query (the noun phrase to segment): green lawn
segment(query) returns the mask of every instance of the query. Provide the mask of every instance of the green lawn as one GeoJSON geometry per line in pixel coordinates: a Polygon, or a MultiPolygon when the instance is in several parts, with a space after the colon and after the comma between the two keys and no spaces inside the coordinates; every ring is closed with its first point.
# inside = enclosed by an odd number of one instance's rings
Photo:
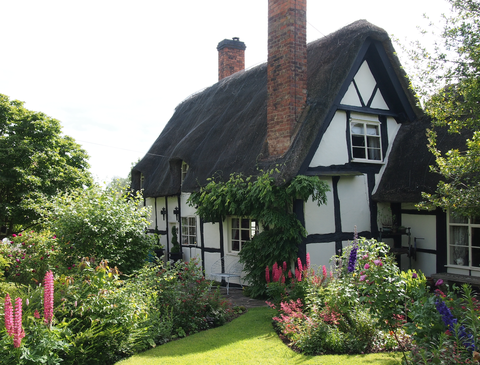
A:
{"type": "Polygon", "coordinates": [[[278,337],[271,326],[272,309],[265,307],[251,309],[245,314],[224,326],[195,334],[186,338],[165,344],[117,363],[119,365],[185,364],[295,364],[349,365],[354,364],[396,365],[401,364],[401,353],[388,354],[344,355],[307,356],[298,354],[290,350],[278,337]]]}

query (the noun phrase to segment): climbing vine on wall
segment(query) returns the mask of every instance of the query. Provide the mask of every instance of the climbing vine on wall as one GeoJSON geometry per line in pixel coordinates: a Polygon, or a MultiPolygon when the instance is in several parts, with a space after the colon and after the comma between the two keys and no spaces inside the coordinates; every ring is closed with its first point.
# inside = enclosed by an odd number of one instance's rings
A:
{"type": "Polygon", "coordinates": [[[256,235],[251,241],[243,245],[240,258],[250,283],[251,295],[255,297],[262,296],[265,292],[265,285],[264,270],[267,265],[271,266],[275,262],[293,262],[297,256],[298,246],[307,232],[295,215],[293,208],[294,201],[298,199],[305,201],[310,198],[319,205],[326,203],[326,193],[329,189],[328,185],[317,177],[298,176],[288,183],[278,184],[274,177],[277,170],[269,170],[257,176],[244,176],[240,174],[231,174],[228,182],[213,178],[209,179],[208,184],[197,192],[192,193],[189,199],[189,205],[197,207],[197,214],[206,221],[215,222],[223,221],[227,216],[249,217],[258,221],[262,228],[261,233],[256,235]]]}

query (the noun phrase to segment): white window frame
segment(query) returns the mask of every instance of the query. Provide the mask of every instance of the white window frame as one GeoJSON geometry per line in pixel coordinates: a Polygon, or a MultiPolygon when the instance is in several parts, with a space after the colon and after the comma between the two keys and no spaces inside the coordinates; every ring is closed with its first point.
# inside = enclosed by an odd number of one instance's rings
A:
{"type": "Polygon", "coordinates": [[[247,217],[243,217],[233,216],[229,218],[228,226],[229,230],[229,253],[234,254],[238,254],[241,250],[244,243],[250,241],[253,237],[255,235],[259,233],[259,225],[257,221],[247,217]],[[245,226],[245,224],[248,220],[248,227],[245,226]]]}
{"type": "Polygon", "coordinates": [[[448,213],[447,227],[447,240],[448,244],[447,259],[447,266],[462,269],[480,271],[480,218],[455,217],[450,210],[448,213]]]}
{"type": "Polygon", "coordinates": [[[184,181],[189,169],[189,165],[184,161],[182,161],[181,170],[181,179],[182,185],[184,181]]]}
{"type": "Polygon", "coordinates": [[[383,163],[383,155],[381,131],[381,124],[377,117],[379,116],[358,114],[352,113],[350,116],[349,121],[351,156],[353,162],[383,163]],[[358,157],[358,152],[363,149],[364,153],[364,157],[358,157]],[[359,132],[355,127],[355,126],[361,124],[363,129],[359,132]],[[373,129],[377,131],[378,134],[369,134],[368,131],[373,129]],[[363,144],[361,145],[353,142],[360,140],[363,136],[363,144]],[[378,146],[373,146],[372,142],[378,139],[378,146]],[[374,151],[378,152],[378,159],[374,152],[374,151]]]}
{"type": "Polygon", "coordinates": [[[187,216],[181,218],[181,224],[182,222],[181,229],[182,233],[181,237],[183,246],[197,246],[197,220],[196,216],[187,216]]]}

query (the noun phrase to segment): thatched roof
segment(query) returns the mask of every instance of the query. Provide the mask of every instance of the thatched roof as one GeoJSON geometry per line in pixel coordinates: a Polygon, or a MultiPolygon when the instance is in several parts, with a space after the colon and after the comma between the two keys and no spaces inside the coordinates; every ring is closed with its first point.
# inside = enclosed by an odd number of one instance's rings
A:
{"type": "Polygon", "coordinates": [[[467,138],[471,138],[471,132],[464,130],[460,133],[450,134],[447,127],[432,127],[430,118],[426,116],[414,123],[406,123],[401,126],[396,138],[390,154],[388,164],[381,181],[376,191],[373,195],[373,200],[387,202],[418,202],[422,200],[421,192],[433,193],[442,175],[430,171],[430,166],[435,166],[435,157],[428,149],[427,129],[434,129],[437,134],[437,148],[443,153],[453,149],[465,150],[467,138]]]}
{"type": "Polygon", "coordinates": [[[195,191],[214,175],[226,178],[233,172],[255,175],[259,170],[279,166],[280,172],[277,177],[279,182],[288,181],[298,174],[306,157],[310,152],[325,121],[332,116],[332,110],[336,109],[339,95],[343,93],[354,74],[353,66],[361,53],[365,54],[365,45],[369,42],[380,44],[405,96],[407,101],[386,100],[397,113],[405,113],[405,104],[409,104],[410,111],[405,118],[411,120],[417,118],[412,112],[415,101],[408,89],[408,85],[389,38],[385,31],[363,20],[351,24],[330,35],[308,44],[308,72],[307,105],[300,120],[300,126],[290,149],[283,158],[269,159],[266,146],[267,102],[267,64],[231,75],[181,103],[168,123],[145,157],[132,170],[134,188],[140,188],[140,172],[144,177],[144,195],[149,197],[174,195],[184,191],[195,191]],[[189,164],[189,171],[181,186],[180,179],[181,160],[189,164]]]}

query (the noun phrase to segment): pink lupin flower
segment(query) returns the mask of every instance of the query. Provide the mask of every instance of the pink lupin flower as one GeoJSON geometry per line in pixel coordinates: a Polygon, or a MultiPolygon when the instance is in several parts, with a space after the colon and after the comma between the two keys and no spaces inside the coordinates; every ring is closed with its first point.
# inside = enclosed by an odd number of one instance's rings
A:
{"type": "Polygon", "coordinates": [[[270,273],[268,265],[267,265],[265,270],[265,274],[266,282],[269,283],[270,283],[270,273]]]}
{"type": "Polygon", "coordinates": [[[306,269],[309,269],[310,267],[310,256],[308,252],[306,255],[306,269]]]}
{"type": "Polygon", "coordinates": [[[37,309],[34,311],[34,316],[36,319],[40,319],[40,315],[37,309]]]}
{"type": "Polygon", "coordinates": [[[302,279],[302,271],[300,269],[296,268],[295,269],[295,273],[296,279],[299,283],[302,279]]]}
{"type": "Polygon", "coordinates": [[[44,293],[44,315],[45,323],[50,324],[52,320],[53,316],[53,302],[54,294],[53,279],[53,275],[52,271],[48,271],[45,276],[44,293]]]}
{"type": "Polygon", "coordinates": [[[5,298],[4,312],[4,316],[5,326],[9,336],[13,336],[14,333],[13,328],[13,310],[12,306],[11,299],[8,293],[7,294],[5,298]]]}
{"type": "Polygon", "coordinates": [[[14,339],[14,347],[18,349],[21,345],[21,341],[24,336],[25,338],[25,334],[24,331],[22,327],[22,299],[20,298],[16,298],[15,305],[15,311],[14,326],[13,324],[14,330],[14,335],[13,333],[14,339]]]}
{"type": "Polygon", "coordinates": [[[297,258],[298,269],[301,271],[303,271],[303,266],[300,258],[297,258]]]}
{"type": "Polygon", "coordinates": [[[284,260],[283,265],[283,271],[286,272],[287,270],[287,264],[284,260]]]}
{"type": "Polygon", "coordinates": [[[327,277],[327,270],[325,265],[323,265],[322,269],[322,273],[324,278],[327,277]]]}

